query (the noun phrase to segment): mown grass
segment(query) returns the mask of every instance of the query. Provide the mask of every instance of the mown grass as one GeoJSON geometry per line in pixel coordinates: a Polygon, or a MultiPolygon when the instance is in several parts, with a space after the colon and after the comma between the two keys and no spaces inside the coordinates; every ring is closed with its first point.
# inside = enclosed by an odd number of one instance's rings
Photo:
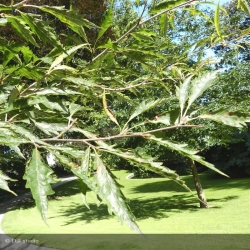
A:
{"type": "MultiPolygon", "coordinates": [[[[206,174],[201,175],[201,180],[211,209],[199,209],[197,199],[174,182],[160,178],[153,179],[128,180],[124,177],[128,174],[124,171],[116,171],[115,173],[120,179],[120,183],[124,185],[123,192],[130,201],[130,207],[137,219],[137,223],[144,234],[172,234],[169,239],[159,235],[148,236],[147,240],[134,234],[126,225],[121,225],[115,217],[108,214],[107,207],[103,204],[97,207],[95,194],[88,192],[87,197],[91,210],[89,210],[84,206],[78,190],[78,181],[73,181],[55,189],[57,193],[50,199],[47,220],[49,227],[42,221],[39,212],[34,206],[35,202],[31,201],[7,213],[4,217],[2,224],[2,228],[7,234],[39,238],[40,244],[61,249],[77,249],[81,241],[78,234],[85,235],[80,237],[84,243],[85,249],[113,249],[112,245],[119,241],[121,249],[166,249],[166,242],[179,243],[179,249],[192,249],[193,245],[188,248],[189,244],[196,242],[198,248],[206,240],[206,244],[210,244],[211,248],[202,249],[216,249],[217,243],[221,240],[222,244],[218,249],[248,249],[246,248],[237,248],[239,243],[233,237],[222,239],[212,240],[195,237],[195,240],[188,239],[184,240],[185,234],[208,234],[227,234],[250,234],[250,179],[238,179],[214,178],[210,175],[206,174]],[[115,236],[97,235],[98,234],[120,234],[115,236]],[[181,238],[172,239],[178,234],[181,238]]],[[[184,178],[189,187],[193,187],[193,182],[191,176],[185,176],[184,178]]],[[[243,238],[240,244],[245,244],[243,238]]]]}

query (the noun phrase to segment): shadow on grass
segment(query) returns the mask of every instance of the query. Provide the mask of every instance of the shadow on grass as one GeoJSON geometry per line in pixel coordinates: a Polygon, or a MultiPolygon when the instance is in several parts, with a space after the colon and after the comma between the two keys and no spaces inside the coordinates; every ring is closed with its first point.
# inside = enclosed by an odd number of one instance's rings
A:
{"type": "MultiPolygon", "coordinates": [[[[189,197],[185,194],[181,195],[174,195],[171,197],[167,197],[144,199],[146,198],[139,198],[135,200],[130,200],[129,205],[133,213],[138,221],[149,218],[159,219],[168,218],[170,215],[170,213],[180,213],[184,210],[186,211],[195,212],[200,211],[197,200],[193,197],[189,197]]],[[[111,217],[108,213],[107,206],[102,204],[98,207],[94,204],[90,204],[91,210],[88,210],[84,205],[80,205],[76,203],[71,203],[70,206],[61,206],[61,211],[59,216],[63,218],[64,224],[61,226],[66,226],[81,221],[85,223],[90,223],[99,220],[109,219],[111,217]]],[[[225,202],[237,198],[237,196],[228,196],[221,199],[212,199],[208,201],[216,201],[225,202]]],[[[218,209],[221,207],[214,207],[213,209],[218,209]]]]}
{"type": "MultiPolygon", "coordinates": [[[[216,190],[225,189],[235,188],[240,189],[250,189],[250,178],[238,179],[218,178],[214,179],[212,174],[212,177],[208,174],[205,175],[203,173],[200,177],[201,183],[204,190],[208,189],[212,189],[216,190]]],[[[156,181],[143,184],[137,186],[132,189],[132,192],[137,193],[151,193],[167,191],[180,192],[185,192],[185,189],[181,186],[174,182],[170,180],[159,180],[161,181],[156,181]]],[[[182,179],[184,180],[187,186],[193,190],[195,190],[195,189],[192,176],[184,176],[182,179]]]]}

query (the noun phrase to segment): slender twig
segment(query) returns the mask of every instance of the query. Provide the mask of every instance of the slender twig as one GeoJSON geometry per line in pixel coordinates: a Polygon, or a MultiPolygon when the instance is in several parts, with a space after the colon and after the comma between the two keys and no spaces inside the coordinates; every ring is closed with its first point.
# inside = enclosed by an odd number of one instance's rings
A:
{"type": "Polygon", "coordinates": [[[103,137],[98,137],[86,139],[60,139],[52,138],[42,139],[42,141],[47,142],[71,142],[82,143],[89,142],[110,140],[126,138],[137,137],[150,137],[150,133],[151,133],[168,130],[172,129],[183,128],[203,128],[203,126],[199,125],[176,125],[174,126],[167,127],[151,130],[147,131],[128,134],[123,135],[121,134],[113,136],[103,137]]]}
{"type": "Polygon", "coordinates": [[[77,119],[78,118],[74,119],[70,125],[63,131],[58,135],[55,137],[54,138],[54,139],[58,139],[72,128],[75,123],[76,123],[77,119]]]}
{"type": "Polygon", "coordinates": [[[101,86],[96,86],[99,88],[104,89],[102,90],[115,91],[122,91],[137,87],[145,85],[153,84],[155,82],[147,82],[148,79],[146,79],[146,80],[140,83],[135,85],[131,85],[126,87],[116,88],[108,88],[101,86]]]}
{"type": "Polygon", "coordinates": [[[31,0],[23,0],[23,1],[16,4],[11,7],[18,8],[25,6],[24,5],[30,1],[31,0]]]}

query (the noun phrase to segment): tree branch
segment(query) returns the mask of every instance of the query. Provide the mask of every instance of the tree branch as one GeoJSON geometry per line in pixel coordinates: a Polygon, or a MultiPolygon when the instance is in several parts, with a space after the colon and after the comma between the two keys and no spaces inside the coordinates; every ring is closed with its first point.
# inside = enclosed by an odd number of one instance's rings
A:
{"type": "Polygon", "coordinates": [[[24,6],[24,5],[30,1],[31,0],[23,0],[23,1],[18,3],[14,5],[11,6],[15,8],[20,8],[24,6]]]}
{"type": "Polygon", "coordinates": [[[90,138],[88,139],[62,139],[52,138],[42,139],[42,141],[47,142],[69,142],[84,143],[88,142],[101,141],[118,139],[136,137],[150,137],[150,133],[151,133],[168,130],[172,129],[183,128],[203,128],[203,126],[199,125],[177,125],[173,126],[167,127],[151,130],[145,132],[141,132],[128,134],[122,135],[124,134],[119,134],[114,136],[90,138]]]}
{"type": "Polygon", "coordinates": [[[63,131],[57,136],[53,138],[55,139],[58,139],[64,134],[70,130],[76,122],[77,121],[77,117],[76,119],[74,119],[70,125],[63,131]]]}
{"type": "Polygon", "coordinates": [[[125,87],[117,88],[107,88],[102,86],[98,86],[98,88],[100,88],[104,90],[113,91],[122,91],[137,87],[145,85],[153,84],[155,82],[147,82],[148,79],[147,79],[142,82],[138,84],[125,87]]]}

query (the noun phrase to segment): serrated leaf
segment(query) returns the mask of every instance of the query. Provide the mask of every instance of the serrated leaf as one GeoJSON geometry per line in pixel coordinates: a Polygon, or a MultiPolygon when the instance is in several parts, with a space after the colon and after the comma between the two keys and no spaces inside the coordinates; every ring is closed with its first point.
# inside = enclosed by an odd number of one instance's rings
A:
{"type": "Polygon", "coordinates": [[[164,11],[166,11],[173,8],[174,7],[176,7],[181,4],[185,2],[185,0],[166,0],[168,1],[164,1],[158,4],[153,6],[151,10],[148,12],[151,14],[158,13],[164,11]]]}
{"type": "Polygon", "coordinates": [[[176,95],[179,101],[181,113],[181,117],[183,114],[183,113],[185,106],[186,103],[189,95],[190,82],[193,76],[192,75],[190,76],[189,77],[185,79],[183,83],[181,83],[179,87],[176,87],[176,95]]]}
{"type": "Polygon", "coordinates": [[[241,127],[246,126],[246,122],[250,122],[250,114],[248,113],[244,113],[240,111],[230,111],[229,108],[222,108],[220,109],[215,111],[208,114],[199,115],[199,118],[212,120],[217,122],[222,123],[229,126],[234,127],[243,128],[241,127]]]}
{"type": "Polygon", "coordinates": [[[36,18],[38,16],[29,13],[25,13],[18,10],[18,11],[21,15],[24,21],[28,24],[31,29],[39,38],[42,41],[46,44],[50,44],[55,47],[61,50],[63,50],[62,43],[61,45],[60,40],[57,35],[54,29],[44,23],[45,22],[41,20],[36,18]]]}
{"type": "Polygon", "coordinates": [[[158,118],[158,115],[155,119],[155,120],[149,122],[154,123],[161,123],[167,125],[171,125],[170,114],[168,114],[164,116],[159,116],[158,118]]]}
{"type": "Polygon", "coordinates": [[[192,103],[198,98],[213,84],[215,79],[217,75],[217,73],[216,71],[211,73],[210,72],[200,76],[192,81],[191,86],[190,93],[188,101],[188,106],[186,110],[188,110],[192,103]]]}
{"type": "Polygon", "coordinates": [[[101,198],[107,203],[110,213],[113,213],[117,216],[121,223],[126,222],[129,227],[139,233],[141,233],[141,232],[138,226],[135,222],[135,219],[127,204],[125,203],[124,196],[119,188],[116,184],[116,183],[110,175],[102,161],[98,155],[96,153],[97,162],[96,160],[97,167],[96,182],[97,180],[98,190],[101,198]]]}
{"type": "MultiPolygon", "coordinates": [[[[82,159],[82,163],[80,167],[81,174],[88,176],[89,165],[90,159],[90,147],[88,147],[85,152],[82,159]]],[[[88,185],[81,179],[79,179],[79,186],[83,201],[85,205],[88,209],[90,209],[86,199],[86,195],[88,187],[88,185]]]]}
{"type": "Polygon", "coordinates": [[[237,8],[241,8],[248,16],[250,16],[250,12],[249,3],[248,5],[247,1],[243,0],[238,0],[238,3],[237,8]]]}
{"type": "Polygon", "coordinates": [[[161,33],[161,34],[166,35],[168,27],[169,17],[168,19],[168,15],[167,13],[160,16],[159,24],[161,33]]]}
{"type": "Polygon", "coordinates": [[[158,99],[158,100],[148,102],[144,101],[140,104],[132,114],[129,119],[127,123],[139,115],[153,108],[162,101],[162,99],[158,99]]]}
{"type": "MultiPolygon", "coordinates": [[[[166,177],[174,181],[190,192],[192,192],[186,185],[185,183],[176,172],[164,166],[162,166],[163,162],[156,162],[154,158],[145,154],[141,156],[130,150],[128,151],[123,151],[119,149],[114,148],[114,146],[111,146],[102,141],[96,141],[100,148],[100,150],[103,150],[110,153],[118,156],[128,161],[129,162],[138,166],[142,166],[146,169],[150,171],[158,174],[164,177],[166,177]]],[[[79,132],[83,133],[86,137],[91,138],[97,138],[95,135],[87,131],[82,130],[78,129],[79,132]]],[[[147,138],[150,138],[150,134],[149,137],[147,138]]]]}
{"type": "Polygon", "coordinates": [[[5,145],[7,145],[8,146],[18,154],[21,158],[25,159],[25,158],[21,151],[19,147],[18,148],[19,143],[13,144],[15,143],[10,143],[12,144],[9,143],[5,145]]]}
{"type": "Polygon", "coordinates": [[[0,188],[9,192],[15,195],[16,197],[17,195],[17,194],[11,190],[9,189],[7,181],[17,181],[11,178],[6,175],[0,170],[0,188]]]}
{"type": "Polygon", "coordinates": [[[62,7],[50,6],[36,6],[43,11],[47,12],[53,15],[58,18],[61,22],[68,24],[71,29],[75,32],[79,34],[79,27],[84,26],[88,28],[96,28],[97,26],[93,23],[84,18],[84,15],[82,15],[73,10],[68,10],[61,6],[62,7]]]}
{"type": "Polygon", "coordinates": [[[29,47],[25,46],[23,46],[21,50],[22,53],[24,58],[25,63],[28,64],[34,55],[32,51],[29,47]]]}
{"type": "Polygon", "coordinates": [[[113,6],[114,0],[112,0],[109,2],[109,6],[104,15],[100,29],[98,33],[96,41],[99,40],[108,29],[111,25],[113,21],[113,6]]]}
{"type": "Polygon", "coordinates": [[[63,80],[69,81],[75,84],[82,86],[90,87],[94,87],[98,85],[97,84],[91,80],[82,78],[80,77],[67,77],[62,79],[65,79],[63,80]]]}
{"type": "Polygon", "coordinates": [[[75,46],[67,50],[56,58],[53,62],[50,67],[49,72],[62,62],[62,61],[70,55],[75,52],[79,49],[84,47],[88,44],[82,44],[75,46]]]}
{"type": "Polygon", "coordinates": [[[7,15],[7,19],[9,23],[10,23],[13,28],[18,34],[19,35],[27,41],[38,47],[38,45],[35,40],[33,36],[34,34],[31,30],[29,26],[28,27],[26,23],[21,17],[17,16],[13,16],[7,15]]]}
{"type": "Polygon", "coordinates": [[[31,120],[37,128],[38,128],[46,134],[50,136],[53,135],[58,135],[60,131],[61,132],[65,130],[66,130],[67,126],[68,125],[62,124],[50,123],[42,122],[38,122],[32,119],[31,120]]]}
{"type": "MultiPolygon", "coordinates": [[[[59,98],[49,97],[47,99],[47,97],[40,95],[36,95],[38,96],[33,96],[29,98],[27,102],[29,106],[36,106],[37,104],[41,104],[45,106],[47,108],[51,110],[57,110],[63,113],[66,113],[67,111],[67,109],[63,103],[62,100],[58,99],[59,98]]],[[[55,95],[56,95],[55,92],[48,92],[50,91],[44,93],[50,93],[52,96],[52,93],[55,95]]]]}
{"type": "Polygon", "coordinates": [[[204,158],[198,155],[195,155],[199,152],[197,150],[191,149],[187,147],[187,144],[182,144],[170,142],[170,141],[155,137],[156,136],[151,135],[149,139],[159,144],[169,148],[180,153],[181,154],[198,162],[216,172],[227,177],[228,177],[227,175],[218,169],[212,164],[204,160],[204,158]]]}
{"type": "Polygon", "coordinates": [[[216,9],[215,8],[214,22],[215,28],[217,33],[220,38],[221,36],[221,34],[219,22],[219,14],[220,6],[218,2],[216,9]]]}
{"type": "Polygon", "coordinates": [[[37,137],[28,130],[21,126],[19,125],[11,124],[9,125],[11,130],[16,133],[29,140],[32,142],[38,143],[39,144],[46,145],[48,144],[44,142],[37,137]]]}
{"type": "Polygon", "coordinates": [[[48,203],[47,196],[50,195],[54,194],[54,192],[51,187],[51,184],[56,182],[55,181],[51,175],[53,172],[49,166],[45,163],[40,154],[40,153],[37,148],[35,148],[32,153],[31,159],[28,161],[23,179],[28,181],[26,183],[26,188],[30,188],[31,190],[32,195],[36,203],[36,205],[41,214],[42,217],[46,224],[47,224],[46,219],[46,215],[48,208],[48,203]]]}
{"type": "Polygon", "coordinates": [[[79,179],[79,187],[83,201],[84,204],[89,210],[90,208],[88,204],[86,199],[86,195],[88,188],[87,184],[84,182],[82,181],[84,180],[79,179]]]}

